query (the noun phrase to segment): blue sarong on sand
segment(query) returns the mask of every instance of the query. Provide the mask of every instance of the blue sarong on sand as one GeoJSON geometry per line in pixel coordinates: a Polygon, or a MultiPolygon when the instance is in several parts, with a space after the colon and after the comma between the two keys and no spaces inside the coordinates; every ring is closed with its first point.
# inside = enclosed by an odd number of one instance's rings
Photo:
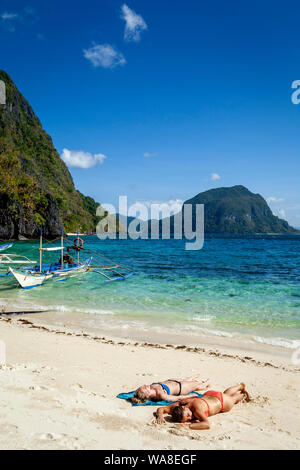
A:
{"type": "MultiPolygon", "coordinates": [[[[131,399],[134,395],[135,393],[135,391],[131,391],[133,392],[123,393],[119,393],[121,394],[117,395],[117,398],[123,399],[131,402],[132,406],[164,406],[169,405],[176,402],[171,402],[163,400],[164,401],[150,401],[150,400],[144,403],[139,404],[135,403],[132,402],[131,399]]],[[[202,394],[200,394],[197,392],[193,392],[189,393],[192,395],[196,394],[198,397],[202,397],[202,394]]]]}

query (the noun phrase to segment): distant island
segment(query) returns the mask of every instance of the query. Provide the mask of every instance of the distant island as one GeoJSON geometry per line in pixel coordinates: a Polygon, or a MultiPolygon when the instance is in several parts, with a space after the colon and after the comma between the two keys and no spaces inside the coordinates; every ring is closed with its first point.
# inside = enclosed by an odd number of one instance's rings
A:
{"type": "Polygon", "coordinates": [[[300,233],[288,224],[288,222],[279,218],[273,214],[266,201],[261,195],[252,193],[245,187],[241,185],[230,187],[224,187],[213,189],[203,192],[188,200],[183,205],[190,204],[195,207],[196,204],[204,204],[205,208],[205,233],[220,233],[243,234],[268,233],[277,234],[287,234],[300,233]]]}
{"type": "MultiPolygon", "coordinates": [[[[185,206],[192,205],[192,219],[189,223],[194,231],[196,227],[195,209],[197,204],[204,204],[204,231],[206,235],[212,234],[241,235],[268,234],[277,235],[300,235],[300,231],[290,226],[287,221],[281,219],[274,215],[265,200],[261,195],[252,193],[245,187],[241,185],[230,187],[224,187],[213,189],[200,193],[194,197],[184,202],[181,212],[182,222],[182,231],[184,234],[184,212],[185,206]]],[[[154,231],[161,235],[163,224],[167,225],[170,224],[170,230],[171,236],[174,236],[174,216],[158,220],[156,219],[149,220],[147,228],[143,224],[143,230],[148,232],[149,236],[154,231]]],[[[131,217],[126,221],[130,231],[130,223],[134,219],[131,217]]],[[[123,225],[125,222],[124,217],[119,216],[123,225]]]]}

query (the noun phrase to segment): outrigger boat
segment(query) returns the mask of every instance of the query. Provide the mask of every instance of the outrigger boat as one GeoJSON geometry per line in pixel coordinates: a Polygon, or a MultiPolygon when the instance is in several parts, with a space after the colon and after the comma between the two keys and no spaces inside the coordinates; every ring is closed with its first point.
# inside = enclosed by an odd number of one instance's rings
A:
{"type": "Polygon", "coordinates": [[[68,276],[81,273],[88,271],[91,262],[91,258],[87,259],[83,264],[79,260],[79,251],[78,254],[78,263],[74,263],[69,256],[64,256],[64,244],[63,231],[61,238],[61,246],[57,247],[43,247],[43,242],[42,229],[41,227],[40,246],[39,250],[40,254],[40,263],[31,269],[17,268],[9,267],[9,271],[15,278],[19,284],[24,289],[30,289],[34,287],[42,285],[45,282],[54,278],[58,278],[62,279],[68,276]],[[42,260],[44,252],[54,252],[56,251],[61,251],[61,256],[59,262],[43,265],[42,260]]]}
{"type": "Polygon", "coordinates": [[[61,246],[55,247],[43,247],[42,229],[41,230],[39,253],[40,251],[40,263],[31,269],[9,267],[9,271],[15,278],[21,287],[25,289],[30,289],[43,284],[47,281],[53,279],[64,280],[68,277],[83,273],[94,272],[104,277],[106,281],[112,281],[125,279],[134,274],[130,268],[126,268],[114,263],[107,265],[100,264],[92,265],[93,256],[91,256],[82,263],[79,258],[79,254],[81,250],[85,250],[88,254],[94,254],[99,258],[99,254],[83,247],[83,240],[78,236],[74,241],[73,245],[65,247],[63,232],[61,238],[61,246]],[[42,259],[45,252],[61,251],[60,261],[50,264],[43,264],[42,259]],[[77,252],[77,263],[69,255],[72,249],[77,252]],[[108,274],[113,272],[113,277],[108,274]],[[63,254],[66,248],[67,254],[63,254]]]}

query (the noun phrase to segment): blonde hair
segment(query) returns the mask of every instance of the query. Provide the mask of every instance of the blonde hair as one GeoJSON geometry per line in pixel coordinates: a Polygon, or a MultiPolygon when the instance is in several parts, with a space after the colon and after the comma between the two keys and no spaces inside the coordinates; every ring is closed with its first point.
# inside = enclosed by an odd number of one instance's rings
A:
{"type": "Polygon", "coordinates": [[[147,400],[147,398],[145,394],[138,389],[135,393],[131,400],[132,400],[133,403],[140,404],[145,403],[147,400]]]}

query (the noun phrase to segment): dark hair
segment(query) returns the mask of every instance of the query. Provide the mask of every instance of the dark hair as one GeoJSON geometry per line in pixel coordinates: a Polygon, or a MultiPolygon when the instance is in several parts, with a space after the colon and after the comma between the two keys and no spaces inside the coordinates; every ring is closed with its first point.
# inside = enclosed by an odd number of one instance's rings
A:
{"type": "Polygon", "coordinates": [[[184,407],[181,405],[179,405],[173,409],[172,412],[172,417],[173,421],[178,422],[182,422],[183,417],[184,413],[184,407]]]}
{"type": "Polygon", "coordinates": [[[133,403],[142,404],[140,403],[145,403],[147,400],[147,398],[145,394],[140,391],[139,392],[139,388],[135,393],[132,399],[131,399],[133,403]]]}

